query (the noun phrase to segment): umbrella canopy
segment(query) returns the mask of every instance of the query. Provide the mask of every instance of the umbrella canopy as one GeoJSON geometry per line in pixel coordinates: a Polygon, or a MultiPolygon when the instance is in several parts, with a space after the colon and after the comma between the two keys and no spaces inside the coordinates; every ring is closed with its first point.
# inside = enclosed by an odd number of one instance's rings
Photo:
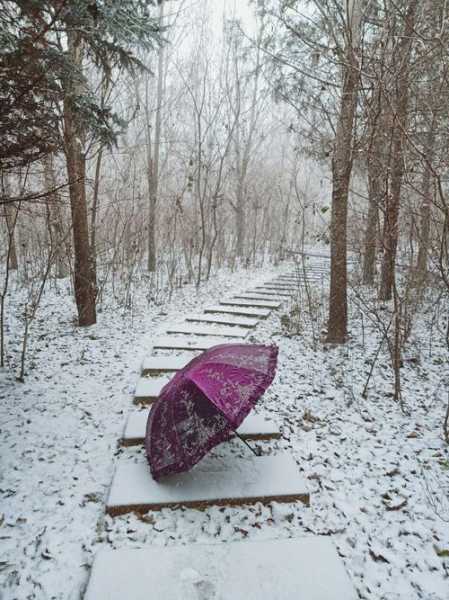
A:
{"type": "Polygon", "coordinates": [[[271,383],[275,374],[278,350],[276,346],[240,344],[224,344],[213,347],[194,359],[176,375],[162,390],[151,410],[147,424],[145,447],[153,478],[157,480],[164,475],[186,471],[194,465],[213,447],[230,438],[271,383]]]}

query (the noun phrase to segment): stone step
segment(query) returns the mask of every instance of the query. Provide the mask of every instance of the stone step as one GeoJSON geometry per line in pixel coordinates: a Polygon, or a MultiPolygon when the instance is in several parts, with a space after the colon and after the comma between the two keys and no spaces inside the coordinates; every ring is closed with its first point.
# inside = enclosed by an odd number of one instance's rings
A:
{"type": "Polygon", "coordinates": [[[234,296],[235,299],[250,300],[260,300],[277,301],[281,303],[285,301],[287,297],[280,297],[279,295],[267,296],[262,293],[254,292],[250,292],[246,293],[239,294],[234,296]]]}
{"type": "Polygon", "coordinates": [[[281,304],[278,302],[263,300],[257,301],[259,300],[250,301],[231,299],[227,299],[220,301],[220,305],[226,306],[245,307],[256,307],[264,308],[275,309],[279,308],[281,304]]]}
{"type": "Polygon", "coordinates": [[[281,291],[296,290],[297,288],[297,284],[295,283],[288,283],[268,282],[262,287],[269,288],[273,288],[277,289],[281,291]]]}
{"type": "MultiPolygon", "coordinates": [[[[196,336],[198,337],[181,336],[177,337],[177,336],[166,335],[158,338],[154,341],[153,346],[154,349],[184,350],[190,350],[194,351],[201,350],[206,350],[221,343],[225,343],[226,340],[219,341],[216,337],[196,336]]],[[[232,340],[228,340],[227,341],[232,342],[232,340]]]]}
{"type": "Polygon", "coordinates": [[[157,399],[162,389],[170,380],[172,376],[160,376],[158,377],[143,377],[139,378],[135,391],[134,398],[134,404],[146,405],[150,404],[157,399]]]}
{"type": "Polygon", "coordinates": [[[162,482],[156,482],[151,476],[149,467],[144,456],[120,456],[112,482],[106,506],[107,513],[113,516],[134,512],[143,514],[151,510],[159,510],[166,507],[182,506],[200,508],[212,505],[244,505],[258,502],[267,503],[274,501],[279,502],[294,502],[298,500],[309,505],[309,495],[307,483],[300,475],[298,465],[289,454],[245,458],[230,456],[226,459],[210,455],[206,456],[190,471],[163,478],[162,482]]]}
{"type": "Polygon", "coordinates": [[[187,354],[170,356],[149,356],[144,358],[141,368],[142,375],[157,376],[164,373],[170,373],[178,371],[193,359],[193,355],[191,353],[187,354]]]}
{"type": "MultiPolygon", "coordinates": [[[[266,419],[261,415],[254,413],[250,413],[243,422],[237,432],[245,439],[256,440],[280,439],[281,435],[279,428],[273,421],[266,419]]],[[[121,444],[125,446],[142,445],[145,437],[146,427],[150,408],[149,410],[136,410],[131,412],[128,418],[123,435],[121,439],[121,444]]]]}
{"type": "Polygon", "coordinates": [[[266,318],[270,315],[271,309],[257,308],[249,306],[242,306],[238,307],[234,306],[216,305],[205,308],[204,313],[217,313],[234,315],[243,316],[250,316],[262,318],[266,318]]]}
{"type": "Polygon", "coordinates": [[[167,326],[167,333],[194,335],[214,336],[223,337],[234,337],[244,339],[248,334],[248,330],[237,326],[228,326],[196,325],[187,323],[183,324],[178,324],[167,326]]]}
{"type": "Polygon", "coordinates": [[[236,541],[227,543],[174,545],[163,547],[156,545],[139,548],[123,548],[119,550],[102,550],[95,556],[84,600],[357,600],[358,596],[331,539],[323,537],[304,537],[291,539],[252,541],[236,541]]]}
{"type": "Polygon", "coordinates": [[[228,316],[202,314],[200,315],[194,315],[186,317],[186,321],[191,322],[195,322],[215,324],[219,324],[237,326],[243,327],[252,328],[256,327],[259,321],[258,319],[254,318],[245,317],[228,315],[228,316]]]}
{"type": "Polygon", "coordinates": [[[280,292],[268,290],[265,290],[265,287],[260,289],[254,289],[246,290],[243,294],[252,294],[257,295],[258,298],[265,298],[268,300],[272,299],[284,302],[286,297],[290,295],[289,293],[285,294],[284,292],[280,292]]]}
{"type": "Polygon", "coordinates": [[[297,286],[299,282],[300,283],[304,281],[321,281],[324,277],[323,275],[319,274],[308,273],[305,277],[301,276],[293,280],[288,281],[284,280],[275,280],[271,283],[273,283],[277,285],[285,285],[290,286],[292,285],[297,286]]]}
{"type": "Polygon", "coordinates": [[[286,284],[295,284],[299,281],[303,280],[304,279],[321,279],[324,275],[321,273],[310,272],[306,272],[305,277],[302,273],[296,277],[291,279],[274,279],[273,281],[277,283],[286,284]]]}
{"type": "Polygon", "coordinates": [[[265,287],[258,287],[255,291],[263,293],[267,292],[270,293],[284,297],[289,297],[293,296],[295,292],[290,290],[284,290],[286,289],[279,290],[279,288],[273,287],[263,286],[265,287]]]}
{"type": "MultiPolygon", "coordinates": [[[[311,273],[318,273],[318,274],[331,272],[329,266],[324,267],[312,265],[309,266],[306,266],[305,271],[306,274],[311,273]]],[[[304,271],[301,267],[295,274],[288,276],[280,275],[276,277],[276,279],[283,280],[287,280],[296,279],[304,274],[304,271]]]]}
{"type": "MultiPolygon", "coordinates": [[[[317,267],[306,267],[305,272],[306,276],[311,273],[320,275],[323,273],[329,273],[329,267],[325,268],[317,267]]],[[[301,269],[295,275],[287,277],[281,275],[275,278],[275,279],[279,280],[288,281],[294,280],[304,275],[304,271],[301,269]]]]}

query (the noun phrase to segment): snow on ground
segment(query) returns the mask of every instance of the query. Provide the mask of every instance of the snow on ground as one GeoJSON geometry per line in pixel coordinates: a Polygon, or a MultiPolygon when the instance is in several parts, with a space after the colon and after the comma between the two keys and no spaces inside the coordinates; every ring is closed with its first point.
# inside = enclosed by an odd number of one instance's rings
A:
{"type": "MultiPolygon", "coordinates": [[[[115,548],[253,539],[268,539],[310,535],[332,536],[360,598],[374,600],[449,600],[449,454],[440,434],[447,391],[447,359],[444,348],[433,338],[431,356],[428,348],[429,328],[425,321],[418,324],[402,373],[406,415],[391,399],[391,374],[385,354],[381,354],[365,401],[360,395],[379,340],[364,322],[365,340],[362,346],[358,316],[352,317],[354,341],[341,348],[314,351],[308,335],[287,337],[281,326],[281,309],[248,334],[252,340],[277,343],[280,347],[278,375],[260,406],[283,428],[282,440],[258,443],[265,453],[290,452],[311,487],[311,508],[296,504],[193,510],[162,510],[139,518],[131,514],[116,518],[104,517],[104,502],[112,477],[115,458],[119,452],[140,453],[140,448],[116,449],[128,412],[141,361],[152,340],[181,315],[198,311],[228,294],[269,278],[275,270],[266,269],[255,272],[222,273],[197,293],[189,285],[181,290],[162,308],[145,305],[144,292],[135,300],[133,318],[110,306],[101,313],[97,326],[82,331],[73,327],[74,308],[69,294],[47,293],[31,339],[30,359],[33,367],[22,385],[3,374],[0,383],[0,600],[78,600],[84,590],[94,553],[102,546],[115,548]]],[[[226,461],[249,451],[235,440],[214,451],[226,461]]]]}

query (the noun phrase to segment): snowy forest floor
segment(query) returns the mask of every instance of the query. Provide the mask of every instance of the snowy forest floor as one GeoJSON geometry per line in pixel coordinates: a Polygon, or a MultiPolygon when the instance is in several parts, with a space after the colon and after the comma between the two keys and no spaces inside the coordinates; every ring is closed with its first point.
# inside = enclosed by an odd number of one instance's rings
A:
{"type": "MultiPolygon", "coordinates": [[[[115,457],[121,452],[142,452],[138,449],[117,449],[117,442],[123,430],[143,356],[151,348],[151,341],[166,325],[223,297],[285,270],[285,266],[233,273],[222,272],[197,292],[192,285],[183,287],[164,306],[147,305],[144,288],[135,297],[132,316],[111,303],[100,313],[98,325],[84,330],[74,327],[74,304],[65,286],[47,291],[32,331],[28,373],[24,383],[17,383],[10,372],[0,373],[0,600],[79,600],[85,588],[94,554],[103,546],[113,547],[222,542],[244,539],[269,539],[309,535],[331,536],[362,600],[448,600],[449,592],[449,453],[442,436],[442,424],[447,398],[447,351],[436,335],[429,347],[429,325],[424,317],[417,322],[401,368],[405,414],[392,400],[392,375],[385,349],[381,351],[370,382],[368,398],[362,399],[362,391],[380,340],[376,331],[360,320],[357,310],[351,317],[351,340],[342,348],[328,349],[312,344],[310,330],[298,335],[285,334],[287,303],[259,325],[248,341],[277,343],[280,349],[278,373],[273,384],[260,402],[260,408],[281,426],[282,440],[258,443],[265,453],[288,452],[294,455],[300,471],[310,482],[311,508],[298,504],[255,505],[243,508],[210,508],[204,511],[167,509],[144,516],[104,517],[104,503],[113,474],[115,457]]],[[[226,461],[249,450],[234,441],[214,450],[226,461]]],[[[18,321],[9,321],[9,338],[20,328],[18,321]]],[[[10,313],[15,314],[20,297],[13,296],[10,313]]],[[[11,341],[8,351],[16,360],[18,348],[11,341]]]]}

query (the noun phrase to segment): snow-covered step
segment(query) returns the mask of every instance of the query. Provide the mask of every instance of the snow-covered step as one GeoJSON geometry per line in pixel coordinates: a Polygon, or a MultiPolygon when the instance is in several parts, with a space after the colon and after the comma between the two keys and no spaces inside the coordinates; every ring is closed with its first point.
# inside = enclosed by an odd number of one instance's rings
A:
{"type": "Polygon", "coordinates": [[[204,313],[217,313],[234,315],[241,316],[250,316],[262,318],[267,318],[272,310],[270,309],[258,308],[250,306],[240,306],[240,307],[220,305],[213,305],[205,308],[204,313]]]}
{"type": "Polygon", "coordinates": [[[134,398],[134,404],[147,404],[155,401],[159,395],[163,387],[170,381],[171,377],[169,375],[164,377],[143,377],[139,378],[135,391],[134,398]]]}
{"type": "Polygon", "coordinates": [[[300,278],[307,277],[314,277],[318,278],[322,276],[325,276],[329,274],[329,269],[324,270],[316,269],[311,268],[311,269],[307,268],[305,272],[301,271],[294,277],[290,278],[286,278],[280,277],[276,279],[276,281],[289,282],[296,281],[300,278]]]}
{"type": "Polygon", "coordinates": [[[258,301],[259,300],[249,301],[232,299],[227,299],[220,301],[220,304],[226,306],[249,307],[259,307],[263,308],[276,309],[280,307],[280,302],[262,300],[258,301]]]}
{"type": "Polygon", "coordinates": [[[298,276],[302,276],[305,272],[306,274],[311,273],[316,273],[329,272],[330,270],[329,266],[309,265],[304,269],[300,268],[293,276],[287,277],[280,275],[276,278],[286,280],[299,277],[298,276]]]}
{"type": "Polygon", "coordinates": [[[280,295],[284,297],[286,297],[294,295],[297,290],[299,288],[296,288],[296,290],[286,289],[280,289],[279,287],[273,286],[269,286],[257,287],[255,291],[262,292],[269,292],[280,295]]]}
{"type": "Polygon", "coordinates": [[[295,288],[281,288],[277,286],[273,285],[269,286],[265,286],[264,288],[258,288],[258,291],[261,291],[265,290],[275,292],[284,296],[288,295],[292,295],[296,293],[298,289],[298,286],[295,286],[295,288]]]}
{"type": "Polygon", "coordinates": [[[324,537],[305,537],[293,539],[253,541],[240,541],[212,544],[192,544],[161,547],[156,545],[138,549],[102,550],[95,556],[84,600],[293,600],[356,600],[358,596],[332,541],[324,537]]]}
{"type": "Polygon", "coordinates": [[[234,297],[235,299],[252,300],[260,300],[277,301],[281,303],[285,301],[285,297],[282,298],[278,296],[273,296],[267,297],[262,294],[248,292],[249,293],[244,293],[235,295],[234,297]]]}
{"type": "Polygon", "coordinates": [[[274,282],[270,282],[266,284],[263,287],[275,288],[281,290],[279,291],[288,290],[293,290],[297,289],[297,284],[295,283],[284,283],[274,282]]]}
{"type": "Polygon", "coordinates": [[[254,292],[245,292],[241,294],[237,294],[233,297],[243,300],[273,300],[279,302],[285,302],[287,296],[280,296],[277,294],[266,294],[263,292],[258,292],[257,290],[254,292]]]}
{"type": "Polygon", "coordinates": [[[296,277],[294,278],[287,278],[289,279],[283,278],[279,278],[272,281],[283,283],[295,284],[298,280],[298,278],[296,277]]]}
{"type": "Polygon", "coordinates": [[[244,291],[243,293],[255,293],[267,295],[276,295],[277,293],[278,292],[269,289],[270,285],[271,284],[265,284],[263,285],[258,285],[245,290],[244,291]]]}
{"type": "Polygon", "coordinates": [[[228,315],[228,316],[202,314],[200,315],[192,315],[186,317],[186,321],[193,322],[228,325],[252,328],[256,327],[259,321],[257,318],[244,317],[228,315]]]}
{"type": "Polygon", "coordinates": [[[248,335],[248,330],[237,326],[228,326],[196,325],[188,323],[184,324],[180,324],[170,325],[167,329],[167,333],[194,335],[216,336],[223,337],[235,337],[243,339],[248,335]]]}
{"type": "Polygon", "coordinates": [[[107,513],[114,516],[131,512],[145,513],[151,510],[159,510],[165,507],[183,506],[197,508],[202,508],[209,505],[241,505],[259,502],[293,502],[299,500],[309,505],[309,495],[307,482],[301,477],[295,460],[289,454],[244,458],[230,456],[227,460],[208,455],[190,471],[163,478],[162,482],[156,482],[151,476],[148,464],[144,456],[132,457],[120,456],[111,486],[106,506],[107,513]]]}
{"type": "Polygon", "coordinates": [[[271,286],[275,286],[278,290],[281,286],[284,290],[287,287],[287,289],[298,289],[298,287],[303,286],[305,282],[310,283],[321,282],[323,278],[319,277],[316,277],[318,278],[307,276],[309,277],[296,279],[295,281],[288,284],[288,287],[283,283],[275,282],[271,284],[269,285],[271,286]]]}
{"type": "Polygon", "coordinates": [[[271,287],[263,286],[265,287],[260,287],[256,288],[255,292],[265,293],[269,293],[275,295],[282,296],[283,298],[290,297],[295,294],[294,293],[294,292],[290,290],[278,290],[280,289],[275,287],[271,287]]]}
{"type": "MultiPolygon", "coordinates": [[[[156,339],[153,344],[154,349],[190,350],[206,350],[221,343],[225,343],[226,340],[222,341],[219,340],[215,337],[197,336],[197,337],[192,336],[178,337],[168,335],[166,336],[162,336],[156,339]]],[[[232,339],[227,341],[232,342],[232,339]]]]}
{"type": "MultiPolygon", "coordinates": [[[[275,439],[280,438],[281,434],[279,428],[273,421],[265,419],[263,416],[255,413],[250,413],[246,418],[238,430],[238,432],[243,438],[256,440],[275,439]]],[[[146,431],[146,427],[149,410],[137,410],[130,412],[121,441],[122,445],[130,446],[142,444],[144,440],[146,431]]]]}
{"type": "Polygon", "coordinates": [[[300,282],[304,281],[305,280],[319,280],[323,279],[321,274],[307,273],[305,276],[301,274],[301,275],[293,280],[285,281],[287,280],[276,280],[273,282],[277,285],[297,285],[299,281],[300,282]]]}
{"type": "Polygon", "coordinates": [[[323,279],[321,274],[308,273],[304,276],[305,275],[300,275],[299,277],[294,280],[287,281],[285,280],[275,280],[271,283],[273,283],[276,285],[288,286],[295,285],[305,280],[307,281],[310,280],[319,280],[323,279]]]}
{"type": "Polygon", "coordinates": [[[273,290],[280,292],[278,293],[285,292],[292,292],[297,291],[299,287],[304,286],[304,282],[311,283],[315,282],[315,280],[308,279],[304,280],[302,279],[293,283],[288,285],[275,283],[267,284],[264,288],[273,290]]]}
{"type": "Polygon", "coordinates": [[[193,357],[191,353],[175,356],[149,356],[144,358],[141,368],[142,375],[158,375],[164,373],[174,372],[181,369],[192,360],[193,357]]]}
{"type": "Polygon", "coordinates": [[[329,272],[330,268],[329,265],[325,266],[313,265],[307,265],[304,270],[302,267],[298,269],[296,273],[290,276],[281,275],[277,276],[277,279],[282,279],[286,280],[299,277],[297,275],[303,275],[304,271],[306,274],[310,272],[315,272],[319,273],[324,272],[329,272]]]}
{"type": "Polygon", "coordinates": [[[265,287],[260,289],[253,289],[245,290],[244,294],[253,294],[260,298],[265,298],[269,301],[271,299],[281,301],[281,302],[285,301],[285,296],[282,292],[280,293],[275,291],[265,290],[265,287]]]}

